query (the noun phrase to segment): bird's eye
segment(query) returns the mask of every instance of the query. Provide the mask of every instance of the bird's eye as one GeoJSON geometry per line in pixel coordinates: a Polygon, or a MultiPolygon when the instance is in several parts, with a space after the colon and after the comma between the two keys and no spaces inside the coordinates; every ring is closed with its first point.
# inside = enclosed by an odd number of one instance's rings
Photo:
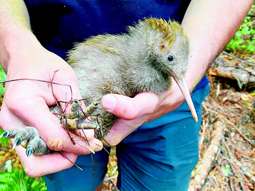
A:
{"type": "Polygon", "coordinates": [[[168,59],[169,62],[172,62],[174,59],[175,58],[171,55],[169,55],[167,59],[168,59]]]}
{"type": "Polygon", "coordinates": [[[161,50],[165,49],[165,45],[163,44],[161,44],[160,47],[161,50]]]}

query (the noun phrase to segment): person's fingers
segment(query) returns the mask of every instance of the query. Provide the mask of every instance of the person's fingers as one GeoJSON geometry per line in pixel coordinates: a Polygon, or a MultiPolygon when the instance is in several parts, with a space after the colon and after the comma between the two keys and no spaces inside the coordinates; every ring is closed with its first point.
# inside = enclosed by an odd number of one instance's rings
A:
{"type": "Polygon", "coordinates": [[[115,122],[113,126],[108,133],[104,138],[105,141],[112,146],[114,146],[118,144],[126,137],[130,134],[146,121],[147,117],[146,114],[145,116],[139,117],[135,119],[131,120],[128,120],[120,119],[115,122]]]}
{"type": "MultiPolygon", "coordinates": [[[[33,156],[27,157],[25,151],[25,149],[20,146],[18,146],[15,148],[24,168],[27,174],[34,177],[56,172],[70,167],[73,166],[77,157],[76,155],[69,153],[58,154],[58,153],[41,156],[33,156]]],[[[5,130],[25,128],[25,125],[21,122],[19,118],[18,118],[9,111],[5,104],[5,103],[2,104],[0,115],[0,126],[5,130]]]]}
{"type": "Polygon", "coordinates": [[[7,130],[17,129],[24,126],[24,124],[15,116],[11,113],[5,103],[3,102],[1,107],[0,116],[0,126],[2,129],[7,130]]]}
{"type": "Polygon", "coordinates": [[[58,100],[58,101],[62,101],[66,102],[71,101],[75,99],[81,99],[81,97],[78,86],[78,81],[76,76],[70,66],[64,66],[68,68],[64,68],[54,71],[53,72],[52,76],[50,77],[52,82],[53,83],[49,83],[49,87],[51,91],[52,96],[58,100]]]}
{"type": "Polygon", "coordinates": [[[106,95],[102,98],[102,104],[105,109],[109,112],[110,112],[119,117],[125,119],[134,119],[137,117],[154,112],[159,102],[159,97],[156,95],[152,93],[141,93],[132,98],[126,96],[114,94],[110,94],[106,95]]]}
{"type": "MultiPolygon", "coordinates": [[[[56,113],[66,115],[70,114],[70,112],[81,112],[85,110],[86,108],[85,103],[82,99],[78,86],[78,81],[76,77],[71,68],[69,68],[69,70],[65,72],[65,71],[60,70],[53,73],[51,79],[52,77],[52,83],[49,83],[51,92],[48,92],[53,96],[51,96],[53,100],[52,99],[52,103],[59,102],[62,109],[57,108],[53,108],[57,106],[55,106],[51,107],[52,111],[59,111],[56,113]],[[70,74],[68,75],[63,75],[63,72],[70,74]],[[71,111],[74,107],[77,111],[71,111]],[[67,82],[66,84],[62,83],[60,82],[67,82]]],[[[87,141],[89,141],[95,138],[94,135],[94,130],[76,130],[76,134],[78,135],[87,141]]],[[[47,100],[47,96],[43,96],[45,100],[47,100]]],[[[94,139],[93,142],[95,142],[94,139]]]]}
{"type": "Polygon", "coordinates": [[[58,150],[63,150],[67,152],[71,152],[79,154],[89,154],[92,150],[97,151],[102,149],[102,143],[98,140],[94,139],[88,140],[88,142],[78,138],[77,136],[73,135],[76,144],[74,145],[71,140],[66,131],[62,127],[57,117],[50,112],[48,107],[43,99],[39,97],[36,97],[30,100],[23,100],[22,102],[12,101],[9,100],[7,105],[11,112],[13,112],[17,117],[21,119],[30,126],[36,127],[40,135],[47,144],[50,149],[60,151],[58,150]]]}
{"type": "Polygon", "coordinates": [[[109,94],[103,97],[102,102],[103,107],[108,111],[121,118],[115,122],[113,126],[109,132],[104,138],[107,143],[113,146],[118,144],[120,142],[131,133],[138,127],[144,123],[147,119],[147,114],[153,113],[156,110],[159,103],[159,97],[152,93],[141,93],[132,98],[120,95],[113,94],[109,94]]]}
{"type": "Polygon", "coordinates": [[[165,92],[160,95],[161,99],[160,104],[159,102],[158,108],[156,111],[148,115],[148,121],[151,120],[155,119],[165,114],[174,110],[183,103],[184,99],[184,98],[179,89],[173,87],[170,91],[165,92]]]}
{"type": "Polygon", "coordinates": [[[61,153],[63,154],[56,153],[40,156],[31,156],[27,157],[25,151],[25,149],[21,147],[18,147],[15,149],[20,159],[23,167],[28,176],[37,177],[53,173],[69,168],[73,166],[77,158],[78,157],[74,154],[68,153],[61,153]]]}

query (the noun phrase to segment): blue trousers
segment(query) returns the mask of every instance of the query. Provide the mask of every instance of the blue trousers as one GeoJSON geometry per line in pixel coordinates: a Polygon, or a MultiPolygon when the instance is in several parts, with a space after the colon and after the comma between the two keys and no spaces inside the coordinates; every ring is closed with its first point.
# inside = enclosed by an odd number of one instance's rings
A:
{"type": "MultiPolygon", "coordinates": [[[[118,188],[122,191],[187,191],[191,173],[198,159],[198,150],[199,130],[201,123],[201,104],[204,99],[209,93],[209,84],[194,91],[192,97],[196,109],[199,117],[198,123],[194,122],[187,104],[183,103],[179,108],[150,122],[144,124],[122,141],[117,147],[117,153],[119,174],[118,179],[118,188]]],[[[90,156],[79,156],[77,163],[86,171],[80,171],[74,167],[57,173],[46,176],[46,183],[49,191],[94,191],[102,182],[107,169],[108,155],[105,151],[101,151],[93,155],[93,161],[90,156]]]]}

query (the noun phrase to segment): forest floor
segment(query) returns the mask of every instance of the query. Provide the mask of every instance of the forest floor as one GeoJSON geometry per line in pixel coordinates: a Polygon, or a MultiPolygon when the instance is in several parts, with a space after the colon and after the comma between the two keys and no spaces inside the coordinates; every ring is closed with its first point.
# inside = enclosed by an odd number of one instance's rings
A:
{"type": "MultiPolygon", "coordinates": [[[[213,77],[215,75],[214,70],[220,67],[215,64],[209,71],[209,77],[211,84],[211,93],[203,105],[203,122],[201,128],[200,151],[200,160],[196,168],[193,172],[190,187],[190,191],[202,190],[206,191],[255,191],[255,100],[254,87],[254,83],[248,82],[240,89],[240,79],[230,79],[225,76],[222,78],[217,76],[213,77]]],[[[221,58],[225,59],[225,63],[231,63],[235,65],[235,69],[239,69],[240,64],[246,62],[252,63],[255,67],[254,56],[253,60],[250,58],[246,60],[230,55],[224,54],[221,58]]],[[[248,70],[248,66],[242,69],[248,70]]],[[[229,71],[233,74],[233,70],[229,71]]]]}

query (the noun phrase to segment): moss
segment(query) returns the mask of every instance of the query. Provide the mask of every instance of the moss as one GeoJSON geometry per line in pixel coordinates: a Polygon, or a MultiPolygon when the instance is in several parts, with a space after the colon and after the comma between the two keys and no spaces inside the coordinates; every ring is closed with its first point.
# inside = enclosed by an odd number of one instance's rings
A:
{"type": "Polygon", "coordinates": [[[255,5],[253,5],[247,16],[245,18],[239,29],[235,34],[234,36],[227,45],[225,49],[229,52],[245,54],[255,54],[255,5]]]}

